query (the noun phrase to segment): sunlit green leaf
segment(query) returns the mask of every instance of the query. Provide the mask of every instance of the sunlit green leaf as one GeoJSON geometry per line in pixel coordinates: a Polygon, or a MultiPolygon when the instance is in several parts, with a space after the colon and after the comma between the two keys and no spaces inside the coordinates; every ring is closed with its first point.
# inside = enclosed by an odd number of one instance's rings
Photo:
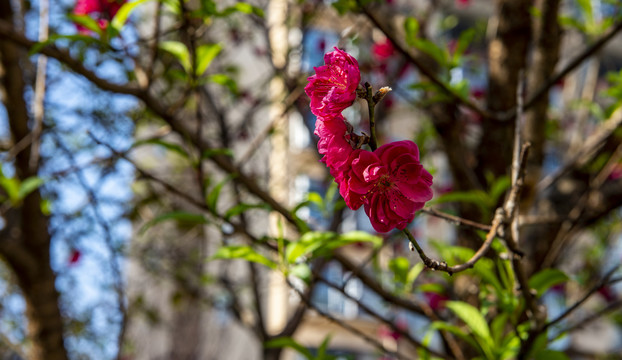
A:
{"type": "Polygon", "coordinates": [[[545,269],[539,272],[534,275],[529,279],[528,283],[531,289],[535,289],[537,292],[537,297],[541,296],[551,287],[555,285],[563,283],[568,281],[568,276],[563,272],[557,269],[550,269],[545,269]]]}
{"type": "Polygon", "coordinates": [[[186,72],[190,72],[191,67],[190,58],[189,52],[186,46],[182,43],[178,41],[164,41],[159,44],[159,46],[161,49],[175,56],[186,71],[186,72]]]}
{"type": "Polygon", "coordinates": [[[111,27],[114,28],[118,32],[120,32],[122,28],[125,24],[130,14],[135,10],[137,6],[151,0],[135,0],[137,1],[128,2],[124,3],[115,15],[111,22],[111,27]]]}
{"type": "Polygon", "coordinates": [[[196,59],[197,57],[196,66],[196,75],[200,76],[205,72],[215,57],[219,54],[223,47],[219,44],[205,44],[200,46],[196,50],[196,59]]]}
{"type": "Polygon", "coordinates": [[[272,269],[276,269],[277,264],[263,255],[259,253],[249,246],[225,246],[218,249],[211,259],[240,259],[264,265],[272,269]]]}
{"type": "Polygon", "coordinates": [[[23,199],[28,195],[37,189],[42,185],[44,184],[44,180],[38,177],[30,177],[21,182],[18,192],[18,197],[19,199],[23,199]]]}
{"type": "Polygon", "coordinates": [[[313,360],[313,356],[310,350],[304,346],[300,344],[290,337],[281,337],[272,339],[264,343],[264,348],[290,348],[296,351],[307,359],[309,360],[313,360]]]}
{"type": "Polygon", "coordinates": [[[467,303],[459,301],[447,301],[445,306],[453,312],[470,328],[472,332],[491,344],[493,343],[488,324],[478,309],[467,303]]]}
{"type": "Polygon", "coordinates": [[[132,146],[134,148],[144,145],[157,145],[163,147],[168,150],[176,153],[180,155],[185,158],[189,158],[189,156],[185,149],[181,145],[173,143],[160,139],[154,138],[156,139],[149,139],[136,141],[132,146]]]}

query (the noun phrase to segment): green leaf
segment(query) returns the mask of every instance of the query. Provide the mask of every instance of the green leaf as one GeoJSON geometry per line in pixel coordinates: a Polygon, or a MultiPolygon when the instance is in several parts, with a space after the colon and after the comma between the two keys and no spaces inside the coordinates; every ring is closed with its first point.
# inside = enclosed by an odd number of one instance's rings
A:
{"type": "Polygon", "coordinates": [[[215,57],[221,52],[222,48],[221,44],[206,44],[199,46],[196,50],[196,75],[201,76],[207,69],[215,57]]]}
{"type": "Polygon", "coordinates": [[[228,220],[233,217],[239,215],[248,210],[253,209],[262,209],[268,211],[272,210],[272,208],[267,204],[254,204],[240,203],[227,210],[224,216],[225,220],[228,220]]]}
{"type": "Polygon", "coordinates": [[[404,257],[399,256],[394,258],[390,260],[388,264],[388,268],[393,272],[395,280],[400,282],[403,284],[407,284],[407,278],[410,267],[410,263],[408,259],[404,257]]]}
{"type": "Polygon", "coordinates": [[[270,340],[264,343],[264,348],[285,348],[287,347],[293,349],[303,356],[309,360],[313,360],[313,356],[310,350],[300,344],[290,337],[282,337],[270,340]]]}
{"type": "Polygon", "coordinates": [[[25,198],[28,195],[40,187],[44,182],[44,180],[38,177],[30,177],[26,179],[25,179],[20,185],[18,192],[18,197],[20,200],[25,198]]]}
{"type": "Polygon", "coordinates": [[[218,249],[216,253],[210,259],[240,259],[264,265],[272,269],[276,269],[277,264],[263,255],[259,253],[249,246],[225,246],[218,249]]]}
{"type": "Polygon", "coordinates": [[[137,6],[151,0],[136,0],[138,1],[128,2],[124,3],[115,15],[111,22],[111,27],[115,29],[119,33],[125,24],[130,14],[134,11],[137,6]]]}
{"type": "Polygon", "coordinates": [[[222,16],[226,16],[232,14],[230,13],[239,12],[251,15],[252,14],[256,15],[262,18],[264,17],[264,11],[260,8],[244,2],[239,2],[232,6],[226,8],[219,14],[222,16]]]}
{"type": "Polygon", "coordinates": [[[0,175],[0,186],[3,187],[9,197],[10,200],[13,205],[19,203],[20,197],[19,198],[20,186],[20,181],[16,178],[8,178],[1,174],[0,175]]]}
{"type": "Polygon", "coordinates": [[[153,139],[148,139],[136,141],[131,147],[134,148],[144,145],[156,145],[161,146],[167,149],[180,155],[185,158],[189,158],[189,154],[186,151],[181,145],[165,141],[166,140],[155,138],[153,139]]]}
{"type": "Polygon", "coordinates": [[[91,43],[97,43],[101,45],[106,46],[107,44],[103,42],[99,39],[88,35],[80,34],[63,35],[57,34],[53,34],[45,41],[35,43],[29,50],[29,55],[33,55],[37,53],[46,46],[51,45],[55,45],[55,41],[64,39],[73,42],[81,41],[88,44],[91,43]]]}
{"type": "Polygon", "coordinates": [[[188,74],[191,68],[190,57],[189,52],[186,46],[182,43],[178,41],[164,41],[159,44],[160,48],[176,57],[188,74]]]}
{"type": "Polygon", "coordinates": [[[447,301],[445,306],[456,314],[471,330],[475,334],[490,344],[493,343],[488,324],[478,309],[467,303],[459,301],[447,301]]]}
{"type": "Polygon", "coordinates": [[[309,283],[311,276],[311,270],[308,264],[304,263],[299,263],[301,264],[297,264],[290,269],[289,272],[290,275],[293,275],[301,279],[307,283],[309,283]]]}
{"type": "Polygon", "coordinates": [[[349,12],[353,12],[357,11],[358,7],[358,5],[356,0],[337,0],[332,3],[332,5],[339,14],[341,16],[342,16],[349,12]]]}
{"type": "Polygon", "coordinates": [[[476,342],[474,342],[472,338],[460,328],[454,325],[439,321],[435,321],[430,324],[430,330],[442,330],[447,331],[459,337],[471,345],[475,348],[478,347],[476,342]]]}
{"type": "Polygon", "coordinates": [[[217,203],[222,189],[225,184],[230,181],[233,177],[231,174],[214,186],[214,188],[207,194],[206,199],[206,204],[209,210],[215,213],[217,212],[217,203]]]}
{"type": "Polygon", "coordinates": [[[441,66],[447,66],[447,52],[439,47],[433,42],[427,39],[415,38],[413,42],[413,46],[430,56],[441,66]]]}
{"type": "Polygon", "coordinates": [[[541,296],[551,287],[558,284],[566,282],[569,279],[567,275],[561,271],[557,269],[552,269],[548,268],[550,269],[545,269],[535,274],[529,279],[528,283],[530,288],[537,290],[537,297],[541,296]]]}
{"type": "Polygon", "coordinates": [[[424,263],[418,262],[410,269],[407,275],[406,279],[406,283],[407,287],[405,291],[410,292],[412,285],[417,278],[424,269],[425,267],[424,263]]]}
{"type": "Polygon", "coordinates": [[[143,226],[139,232],[142,235],[147,230],[151,227],[159,223],[166,221],[175,221],[180,224],[187,225],[192,225],[207,224],[210,222],[201,214],[192,213],[184,211],[174,211],[159,216],[149,221],[143,226]]]}
{"type": "Polygon", "coordinates": [[[413,17],[407,17],[404,22],[404,27],[406,40],[407,44],[411,46],[415,46],[419,30],[419,24],[417,20],[413,17]]]}
{"type": "Polygon", "coordinates": [[[68,14],[69,19],[73,22],[86,28],[91,31],[100,35],[102,35],[102,30],[99,25],[97,21],[88,15],[84,15],[68,14]]]}
{"type": "Polygon", "coordinates": [[[306,233],[296,242],[291,243],[287,245],[285,253],[285,258],[288,263],[294,263],[302,256],[313,252],[318,249],[330,240],[331,241],[337,237],[337,234],[330,232],[311,231],[306,233]]]}
{"type": "Polygon", "coordinates": [[[207,77],[206,81],[218,84],[224,86],[229,89],[229,90],[232,94],[237,95],[238,93],[237,83],[229,76],[225,74],[212,74],[207,77]]]}
{"type": "Polygon", "coordinates": [[[205,159],[220,155],[228,156],[229,157],[233,157],[234,155],[232,150],[228,148],[217,148],[215,149],[208,149],[204,151],[202,155],[202,159],[205,159]]]}
{"type": "Polygon", "coordinates": [[[317,351],[318,352],[317,357],[317,359],[324,359],[327,357],[327,353],[326,352],[328,348],[328,346],[331,340],[331,334],[327,335],[321,344],[317,351]]]}

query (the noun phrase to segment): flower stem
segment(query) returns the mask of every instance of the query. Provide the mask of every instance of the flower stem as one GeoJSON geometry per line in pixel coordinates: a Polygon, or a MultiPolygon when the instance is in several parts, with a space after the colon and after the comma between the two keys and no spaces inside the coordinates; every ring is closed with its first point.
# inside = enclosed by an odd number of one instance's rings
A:
{"type": "Polygon", "coordinates": [[[376,103],[373,96],[373,89],[371,85],[367,82],[365,83],[366,95],[366,100],[368,104],[369,117],[370,127],[370,136],[369,145],[372,151],[375,151],[377,148],[377,143],[375,123],[375,107],[376,103]]]}

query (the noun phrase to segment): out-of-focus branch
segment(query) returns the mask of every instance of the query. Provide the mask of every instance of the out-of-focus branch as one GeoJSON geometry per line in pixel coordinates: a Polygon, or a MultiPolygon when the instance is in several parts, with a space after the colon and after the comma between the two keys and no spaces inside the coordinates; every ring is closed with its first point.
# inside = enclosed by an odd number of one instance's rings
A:
{"type": "Polygon", "coordinates": [[[376,347],[381,353],[390,355],[400,359],[408,360],[408,357],[398,352],[391,351],[387,349],[377,340],[364,333],[347,322],[341,320],[320,309],[311,302],[311,298],[300,290],[288,279],[286,279],[288,286],[297,293],[303,302],[307,304],[307,306],[323,317],[364,340],[376,347]]]}
{"type": "MultiPolygon", "coordinates": [[[[605,34],[573,59],[560,71],[552,77],[529,97],[525,104],[525,109],[527,109],[534,105],[540,98],[547,94],[551,87],[552,87],[584,62],[588,58],[592,56],[596,53],[622,30],[622,22],[619,22],[611,27],[605,34]]],[[[500,117],[506,119],[513,117],[516,113],[516,109],[515,109],[500,117]]]]}
{"type": "MultiPolygon", "coordinates": [[[[327,279],[321,277],[321,281],[329,287],[338,291],[350,300],[354,302],[364,311],[374,318],[388,326],[406,339],[413,347],[423,349],[434,355],[446,359],[450,359],[445,355],[437,352],[431,349],[412,337],[408,332],[398,327],[392,322],[386,319],[356,298],[351,295],[343,288],[333,283],[327,279]]],[[[316,272],[314,272],[315,277],[321,276],[316,272]]]]}
{"type": "Polygon", "coordinates": [[[483,224],[460,217],[445,213],[430,207],[427,207],[420,210],[423,213],[443,219],[451,223],[461,226],[471,227],[478,230],[486,231],[490,231],[491,227],[492,226],[483,224]]]}
{"type": "Polygon", "coordinates": [[[386,20],[394,18],[391,16],[384,16],[374,8],[373,9],[368,5],[363,5],[361,1],[357,0],[363,14],[379,29],[380,29],[391,42],[396,49],[426,77],[428,78],[430,82],[437,86],[441,92],[448,96],[451,100],[463,105],[484,117],[491,117],[491,114],[470,100],[463,97],[458,94],[450,88],[425,64],[423,60],[416,56],[404,46],[401,40],[397,36],[396,32],[386,20]]]}
{"type": "Polygon", "coordinates": [[[545,330],[554,325],[558,323],[567,317],[580,307],[581,305],[602,288],[610,284],[612,279],[610,278],[618,271],[619,267],[618,265],[612,269],[578,301],[568,308],[561,314],[554,319],[550,321],[544,325],[543,330],[545,330]]]}

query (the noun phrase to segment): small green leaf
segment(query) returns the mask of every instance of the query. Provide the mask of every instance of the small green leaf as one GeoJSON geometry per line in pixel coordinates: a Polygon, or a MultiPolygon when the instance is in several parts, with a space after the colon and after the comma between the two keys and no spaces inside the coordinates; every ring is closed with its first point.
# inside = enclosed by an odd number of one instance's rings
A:
{"type": "Polygon", "coordinates": [[[124,3],[115,15],[111,22],[111,26],[118,32],[120,32],[122,28],[125,24],[130,14],[134,11],[137,6],[151,0],[136,0],[138,1],[128,2],[124,3]]]}
{"type": "Polygon", "coordinates": [[[425,267],[423,263],[419,262],[418,262],[410,269],[407,275],[406,280],[406,288],[405,290],[408,294],[411,290],[413,284],[422,271],[423,271],[425,267]]]}
{"type": "Polygon", "coordinates": [[[541,296],[551,287],[558,284],[566,282],[569,279],[567,275],[561,271],[557,269],[552,269],[548,268],[550,269],[545,269],[535,274],[529,279],[528,283],[531,288],[537,290],[537,297],[541,296]]]}
{"type": "Polygon", "coordinates": [[[207,224],[210,222],[201,214],[192,213],[184,211],[174,211],[159,216],[147,222],[141,229],[139,233],[142,235],[149,228],[159,223],[172,220],[178,222],[179,224],[196,225],[203,224],[207,224]]]}
{"type": "Polygon", "coordinates": [[[215,57],[219,54],[223,47],[219,44],[205,44],[200,46],[196,50],[196,75],[201,76],[207,69],[215,57]]]}
{"type": "Polygon", "coordinates": [[[134,148],[144,145],[156,145],[161,146],[167,149],[180,155],[185,158],[189,158],[189,154],[186,151],[181,145],[172,143],[158,138],[150,139],[136,141],[132,146],[134,148]]]}
{"type": "Polygon", "coordinates": [[[308,264],[304,263],[301,263],[294,266],[289,270],[289,274],[290,274],[297,277],[301,279],[307,283],[309,283],[311,276],[311,270],[308,264]]]}
{"type": "Polygon", "coordinates": [[[458,316],[471,330],[475,334],[490,344],[493,342],[488,325],[486,321],[478,309],[467,303],[459,301],[447,301],[446,306],[458,316]]]}
{"type": "Polygon", "coordinates": [[[102,34],[102,30],[99,25],[97,21],[88,15],[84,15],[68,14],[69,19],[73,22],[84,27],[91,31],[100,35],[102,34]]]}
{"type": "Polygon", "coordinates": [[[25,198],[28,195],[40,187],[44,182],[44,180],[38,177],[30,177],[26,179],[25,179],[20,185],[18,192],[18,197],[20,200],[25,198]]]}
{"type": "Polygon", "coordinates": [[[233,217],[239,215],[248,210],[253,209],[262,209],[267,211],[271,211],[271,207],[267,204],[254,204],[240,203],[227,210],[224,216],[225,220],[228,220],[233,217]]]}
{"type": "Polygon", "coordinates": [[[206,199],[206,204],[210,210],[215,213],[217,212],[217,203],[223,186],[234,177],[230,175],[224,179],[214,186],[214,188],[207,194],[206,199]]]}
{"type": "Polygon", "coordinates": [[[216,148],[214,149],[208,149],[203,152],[202,157],[204,159],[210,158],[215,156],[222,155],[230,157],[233,157],[234,155],[232,150],[228,148],[216,148]]]}
{"type": "Polygon", "coordinates": [[[276,269],[277,264],[263,255],[259,253],[249,246],[225,246],[218,249],[216,253],[210,259],[240,259],[264,265],[272,269],[276,269]]]}
{"type": "Polygon", "coordinates": [[[20,189],[20,184],[18,178],[8,178],[1,174],[0,175],[0,185],[6,192],[10,200],[13,205],[18,204],[20,199],[19,195],[20,189]]]}
{"type": "Polygon", "coordinates": [[[270,340],[264,343],[264,348],[285,348],[287,347],[293,349],[303,356],[309,360],[313,360],[313,356],[310,350],[300,344],[290,337],[282,337],[270,340]]]}
{"type": "Polygon", "coordinates": [[[409,17],[405,19],[404,24],[405,35],[407,44],[411,46],[415,46],[419,30],[419,24],[417,20],[413,17],[409,17]]]}
{"type": "Polygon", "coordinates": [[[234,80],[229,76],[225,74],[212,74],[207,77],[206,81],[218,84],[224,86],[229,89],[229,90],[232,94],[236,95],[238,94],[238,90],[236,81],[234,80]]]}
{"type": "Polygon", "coordinates": [[[159,47],[163,50],[175,56],[186,71],[186,72],[190,72],[191,67],[190,58],[189,52],[186,46],[182,43],[178,41],[164,41],[159,44],[159,47]]]}
{"type": "Polygon", "coordinates": [[[394,258],[390,260],[388,264],[388,268],[393,272],[395,280],[400,282],[406,285],[407,281],[408,272],[410,267],[410,263],[408,259],[404,257],[399,256],[394,258]]]}
{"type": "Polygon", "coordinates": [[[244,2],[239,2],[234,5],[229,7],[222,11],[220,15],[225,16],[229,15],[235,12],[239,12],[251,15],[252,14],[256,15],[263,18],[264,16],[264,11],[260,8],[244,2]]]}
{"type": "Polygon", "coordinates": [[[339,14],[341,16],[342,16],[349,12],[353,12],[357,10],[358,9],[358,5],[356,1],[357,0],[337,0],[333,2],[332,1],[332,5],[339,14]]]}

